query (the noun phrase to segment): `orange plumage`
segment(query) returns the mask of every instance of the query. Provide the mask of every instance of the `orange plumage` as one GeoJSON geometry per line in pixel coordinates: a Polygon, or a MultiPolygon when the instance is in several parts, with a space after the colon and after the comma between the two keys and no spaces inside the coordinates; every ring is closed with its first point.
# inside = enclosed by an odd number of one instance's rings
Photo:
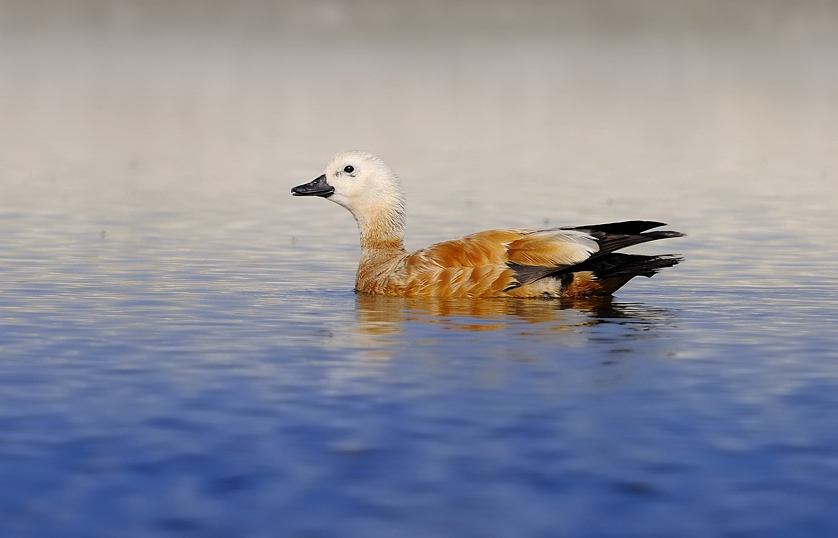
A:
{"type": "Polygon", "coordinates": [[[551,297],[574,299],[599,295],[609,295],[636,275],[651,276],[661,269],[680,262],[678,257],[631,255],[613,252],[624,247],[652,240],[682,236],[677,232],[647,230],[663,225],[657,222],[635,221],[568,228],[508,230],[489,230],[458,239],[439,243],[410,254],[403,248],[404,202],[398,179],[385,163],[368,153],[352,152],[337,155],[322,176],[309,183],[291,189],[296,196],[323,196],[349,209],[358,221],[361,237],[362,256],[356,276],[356,290],[364,293],[393,296],[464,297],[551,297]]]}

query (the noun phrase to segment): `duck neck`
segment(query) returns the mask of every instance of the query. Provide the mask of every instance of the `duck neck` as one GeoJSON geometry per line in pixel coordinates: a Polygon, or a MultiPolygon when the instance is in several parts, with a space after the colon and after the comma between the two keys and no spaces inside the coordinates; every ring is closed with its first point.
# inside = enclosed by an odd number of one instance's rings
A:
{"type": "Polygon", "coordinates": [[[404,253],[403,239],[405,222],[404,213],[396,208],[382,208],[377,211],[366,211],[360,216],[356,216],[360,232],[360,240],[363,257],[378,256],[384,254],[399,255],[404,253]]]}

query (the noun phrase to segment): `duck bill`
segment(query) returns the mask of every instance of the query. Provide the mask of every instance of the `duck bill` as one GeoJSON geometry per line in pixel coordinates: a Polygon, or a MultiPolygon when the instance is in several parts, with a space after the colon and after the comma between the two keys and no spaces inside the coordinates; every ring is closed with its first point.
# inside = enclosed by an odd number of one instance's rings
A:
{"type": "Polygon", "coordinates": [[[322,175],[308,183],[294,187],[290,190],[294,196],[312,196],[329,197],[335,192],[335,188],[327,183],[325,175],[322,175]]]}

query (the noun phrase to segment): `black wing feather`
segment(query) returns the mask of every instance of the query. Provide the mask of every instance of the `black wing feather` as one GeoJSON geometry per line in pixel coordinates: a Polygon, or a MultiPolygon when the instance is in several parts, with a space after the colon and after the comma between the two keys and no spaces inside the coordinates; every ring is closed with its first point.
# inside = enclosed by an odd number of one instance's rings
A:
{"type": "Polygon", "coordinates": [[[669,231],[661,231],[645,232],[649,229],[665,225],[664,223],[653,221],[625,221],[621,222],[586,226],[568,227],[563,229],[586,232],[596,240],[600,248],[590,259],[600,258],[612,252],[631,246],[654,240],[684,236],[681,232],[669,231]]]}
{"type": "Polygon", "coordinates": [[[681,232],[669,231],[646,231],[666,224],[660,222],[635,220],[603,224],[558,228],[564,230],[573,230],[587,233],[595,239],[599,247],[598,251],[592,254],[590,258],[576,265],[554,267],[520,265],[511,263],[509,265],[515,272],[516,283],[512,287],[528,284],[545,277],[589,270],[593,271],[599,278],[608,277],[636,275],[651,276],[661,269],[678,263],[682,258],[667,256],[645,256],[618,254],[612,254],[620,249],[654,240],[684,236],[681,232]]]}
{"type": "Polygon", "coordinates": [[[615,234],[634,235],[639,234],[653,228],[664,226],[665,223],[654,221],[648,221],[634,220],[632,221],[626,221],[593,225],[569,227],[562,227],[561,229],[585,231],[597,231],[606,234],[615,234]]]}

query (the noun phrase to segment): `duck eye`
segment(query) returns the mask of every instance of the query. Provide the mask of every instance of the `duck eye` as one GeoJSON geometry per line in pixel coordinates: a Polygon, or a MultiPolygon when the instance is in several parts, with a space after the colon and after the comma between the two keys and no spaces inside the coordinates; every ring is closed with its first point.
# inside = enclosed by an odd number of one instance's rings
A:
{"type": "Polygon", "coordinates": [[[354,172],[354,167],[350,165],[347,165],[343,170],[345,173],[350,174],[353,172],[354,172]]]}

